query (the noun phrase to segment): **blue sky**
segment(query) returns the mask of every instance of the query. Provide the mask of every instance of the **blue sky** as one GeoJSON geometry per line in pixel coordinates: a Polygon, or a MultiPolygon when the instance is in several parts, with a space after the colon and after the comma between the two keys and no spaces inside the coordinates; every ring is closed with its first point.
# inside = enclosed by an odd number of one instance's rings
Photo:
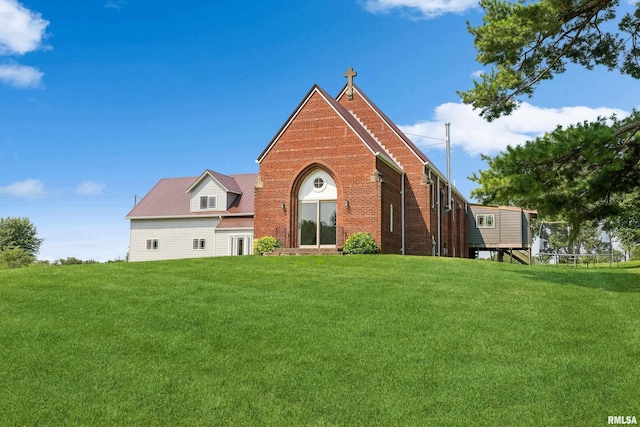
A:
{"type": "MultiPolygon", "coordinates": [[[[161,177],[199,176],[206,167],[227,174],[257,172],[256,158],[315,82],[334,95],[345,83],[344,72],[351,66],[358,72],[355,82],[385,113],[408,133],[444,139],[444,122],[450,122],[453,148],[452,176],[459,190],[467,197],[475,185],[466,178],[484,166],[478,153],[495,154],[508,145],[521,143],[556,127],[616,112],[621,116],[638,107],[637,81],[603,69],[588,71],[573,67],[564,75],[543,84],[532,99],[512,116],[486,124],[469,107],[462,105],[456,91],[471,88],[473,76],[482,69],[476,61],[473,40],[466,30],[466,21],[479,24],[482,16],[474,1],[405,0],[238,1],[90,0],[70,2],[0,0],[0,217],[29,216],[44,241],[39,258],[52,260],[72,256],[103,261],[127,255],[130,224],[124,218],[133,205],[135,196],[144,196],[161,177]]],[[[444,173],[445,169],[444,146],[438,139],[411,137],[444,173]]]]}

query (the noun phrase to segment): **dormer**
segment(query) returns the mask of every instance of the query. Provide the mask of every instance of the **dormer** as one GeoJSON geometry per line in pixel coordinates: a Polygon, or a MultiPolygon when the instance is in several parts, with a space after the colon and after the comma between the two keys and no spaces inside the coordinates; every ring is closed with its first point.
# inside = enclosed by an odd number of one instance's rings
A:
{"type": "Polygon", "coordinates": [[[224,212],[239,198],[242,192],[234,178],[207,169],[194,183],[187,191],[190,195],[190,211],[194,213],[203,212],[224,212]]]}

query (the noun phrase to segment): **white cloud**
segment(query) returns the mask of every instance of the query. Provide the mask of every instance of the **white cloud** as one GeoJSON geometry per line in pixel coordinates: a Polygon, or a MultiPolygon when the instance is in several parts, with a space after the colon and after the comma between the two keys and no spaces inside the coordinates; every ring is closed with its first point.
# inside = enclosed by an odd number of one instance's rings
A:
{"type": "Polygon", "coordinates": [[[26,197],[31,198],[45,195],[45,187],[41,180],[33,179],[27,179],[27,180],[15,182],[4,187],[0,187],[0,195],[9,195],[19,197],[26,197]]]}
{"type": "Polygon", "coordinates": [[[93,196],[102,194],[103,191],[106,186],[104,183],[100,183],[89,181],[83,181],[76,189],[75,194],[85,196],[93,196]]]}
{"type": "Polygon", "coordinates": [[[49,21],[42,19],[41,14],[29,10],[15,0],[0,0],[0,55],[5,55],[16,54],[21,55],[34,50],[38,49],[41,45],[45,30],[49,23],[49,21]]]}
{"type": "Polygon", "coordinates": [[[32,67],[15,64],[7,64],[3,65],[0,65],[0,82],[2,82],[18,88],[38,87],[41,83],[41,80],[44,74],[36,68],[32,67]]]}
{"type": "MultiPolygon", "coordinates": [[[[522,144],[555,129],[559,125],[564,127],[585,121],[591,121],[601,117],[608,117],[615,113],[620,118],[627,116],[628,112],[618,109],[604,107],[600,108],[592,108],[583,106],[556,108],[540,108],[524,102],[512,115],[499,118],[490,123],[480,117],[478,111],[474,111],[471,106],[459,103],[445,103],[435,108],[432,120],[423,121],[410,125],[399,126],[404,133],[436,138],[445,138],[444,123],[451,122],[451,133],[450,137],[452,147],[459,147],[472,155],[482,154],[493,155],[504,149],[509,145],[513,146],[522,144]]],[[[444,145],[432,139],[407,135],[421,148],[444,148],[444,145]]]]}
{"type": "Polygon", "coordinates": [[[122,7],[127,3],[123,0],[113,0],[105,3],[104,7],[107,8],[118,10],[122,9],[122,7]]]}
{"type": "Polygon", "coordinates": [[[397,10],[405,12],[409,12],[411,17],[416,18],[433,18],[448,13],[460,13],[478,6],[478,0],[363,0],[362,2],[365,9],[372,13],[387,13],[393,10],[397,10]]]}

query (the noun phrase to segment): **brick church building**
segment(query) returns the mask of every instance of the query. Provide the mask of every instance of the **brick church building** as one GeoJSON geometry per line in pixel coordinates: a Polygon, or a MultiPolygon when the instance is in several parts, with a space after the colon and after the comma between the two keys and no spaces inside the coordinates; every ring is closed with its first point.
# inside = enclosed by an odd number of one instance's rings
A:
{"type": "Polygon", "coordinates": [[[347,235],[364,230],[373,234],[381,248],[381,253],[468,257],[468,236],[467,200],[454,188],[448,187],[447,179],[407,137],[353,82],[354,72],[350,69],[345,75],[349,81],[335,98],[318,86],[314,85],[258,158],[259,170],[254,193],[254,237],[273,236],[278,238],[286,248],[309,248],[340,247],[347,235]]]}
{"type": "Polygon", "coordinates": [[[526,247],[520,238],[520,230],[526,229],[520,213],[503,212],[469,204],[447,179],[407,137],[353,82],[354,72],[349,68],[347,83],[335,98],[318,86],[313,86],[257,159],[260,171],[256,174],[226,175],[210,170],[193,177],[161,179],[127,216],[130,221],[130,260],[136,261],[252,254],[254,240],[264,236],[275,236],[286,248],[315,250],[340,249],[347,236],[359,231],[370,232],[381,246],[381,253],[459,257],[475,256],[475,250],[489,247],[526,247]],[[506,243],[501,240],[508,233],[499,227],[502,222],[518,237],[506,243]]]}

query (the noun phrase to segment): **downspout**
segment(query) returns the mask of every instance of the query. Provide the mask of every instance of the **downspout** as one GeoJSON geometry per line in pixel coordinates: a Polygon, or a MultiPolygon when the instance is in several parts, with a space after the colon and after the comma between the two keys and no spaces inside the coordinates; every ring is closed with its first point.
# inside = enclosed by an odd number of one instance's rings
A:
{"type": "Polygon", "coordinates": [[[401,190],[401,254],[405,256],[405,174],[403,171],[402,175],[401,190]]]}
{"type": "Polygon", "coordinates": [[[452,197],[451,174],[451,164],[450,141],[450,123],[445,123],[446,133],[446,149],[447,171],[448,193],[448,198],[447,209],[448,211],[452,210],[452,197]]]}
{"type": "Polygon", "coordinates": [[[440,177],[438,173],[437,182],[437,199],[436,203],[438,212],[437,213],[437,256],[441,256],[441,208],[440,185],[440,177]]]}

